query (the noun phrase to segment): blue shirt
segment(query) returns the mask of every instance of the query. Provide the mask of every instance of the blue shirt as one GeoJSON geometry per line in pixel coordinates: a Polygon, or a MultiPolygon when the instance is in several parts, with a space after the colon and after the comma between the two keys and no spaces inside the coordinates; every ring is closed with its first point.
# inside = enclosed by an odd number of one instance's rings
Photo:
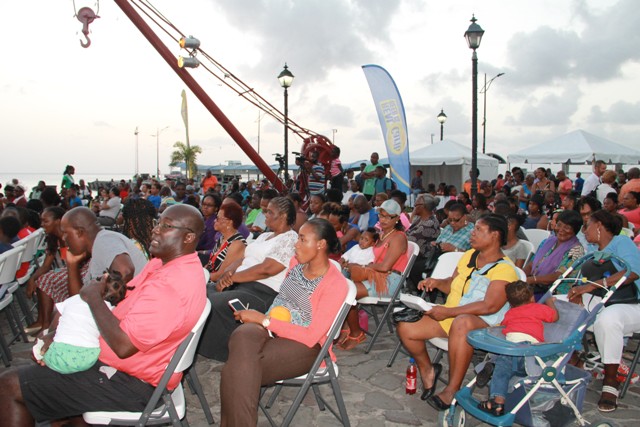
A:
{"type": "Polygon", "coordinates": [[[160,209],[159,208],[161,204],[161,197],[158,195],[149,195],[147,198],[148,201],[151,202],[156,209],[160,209]]]}
{"type": "MultiPolygon", "coordinates": [[[[625,260],[628,264],[632,273],[633,272],[640,277],[640,253],[638,249],[630,238],[626,236],[617,235],[613,237],[612,241],[601,251],[604,252],[613,254],[625,260]]],[[[640,279],[635,281],[635,285],[640,289],[640,279]]],[[[593,248],[588,248],[588,253],[594,252],[593,248]]],[[[617,261],[612,259],[615,265],[620,268],[617,261]]]]}

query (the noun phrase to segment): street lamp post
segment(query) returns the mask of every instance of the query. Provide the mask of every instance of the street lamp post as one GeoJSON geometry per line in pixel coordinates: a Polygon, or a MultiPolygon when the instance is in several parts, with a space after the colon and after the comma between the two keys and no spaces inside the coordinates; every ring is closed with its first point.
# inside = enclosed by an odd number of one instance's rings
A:
{"type": "Polygon", "coordinates": [[[285,184],[289,177],[288,170],[288,163],[289,165],[288,156],[288,89],[291,85],[294,79],[294,75],[289,71],[286,62],[284,68],[278,76],[279,83],[284,89],[284,158],[285,168],[284,172],[285,180],[285,184]]]}
{"type": "Polygon", "coordinates": [[[160,180],[159,160],[159,137],[161,133],[165,130],[169,128],[169,126],[167,126],[162,129],[157,129],[157,131],[155,135],[150,135],[156,137],[156,147],[157,151],[156,166],[156,178],[160,180]]]}
{"type": "Polygon", "coordinates": [[[483,154],[487,152],[485,150],[486,148],[486,94],[492,82],[497,78],[505,74],[504,73],[500,73],[495,76],[487,82],[487,76],[485,72],[484,77],[484,84],[483,89],[479,92],[483,94],[483,124],[482,122],[483,130],[483,139],[482,150],[483,154]]]}
{"type": "Polygon", "coordinates": [[[465,37],[469,48],[473,50],[472,59],[472,154],[471,177],[471,191],[473,197],[477,194],[477,148],[478,143],[477,126],[477,62],[478,62],[476,50],[479,48],[484,31],[477,23],[474,14],[471,20],[471,24],[465,33],[465,37]]]}
{"type": "Polygon", "coordinates": [[[447,117],[445,113],[444,114],[443,109],[441,109],[441,113],[439,115],[438,113],[437,119],[440,124],[440,141],[443,141],[443,126],[447,119],[447,117]]]}

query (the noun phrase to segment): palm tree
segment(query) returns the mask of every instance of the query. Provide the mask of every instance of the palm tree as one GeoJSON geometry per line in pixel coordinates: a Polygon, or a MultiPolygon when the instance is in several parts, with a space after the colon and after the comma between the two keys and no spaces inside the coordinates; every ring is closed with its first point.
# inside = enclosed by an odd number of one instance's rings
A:
{"type": "Polygon", "coordinates": [[[172,152],[170,166],[175,166],[181,162],[185,162],[186,166],[186,172],[187,178],[191,178],[197,174],[197,167],[196,160],[198,154],[201,154],[202,150],[199,146],[196,145],[190,146],[178,140],[173,146],[177,149],[172,152]]]}

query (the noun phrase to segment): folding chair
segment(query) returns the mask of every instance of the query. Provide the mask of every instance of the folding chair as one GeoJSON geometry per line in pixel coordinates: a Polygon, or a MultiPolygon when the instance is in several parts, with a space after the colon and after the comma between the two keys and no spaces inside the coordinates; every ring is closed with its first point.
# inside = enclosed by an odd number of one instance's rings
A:
{"type": "Polygon", "coordinates": [[[357,304],[362,305],[370,306],[370,309],[366,311],[373,316],[376,326],[375,332],[371,335],[371,339],[365,350],[365,354],[369,353],[378,337],[384,327],[385,323],[388,325],[390,333],[393,333],[393,327],[391,323],[391,314],[395,305],[399,302],[399,296],[401,291],[404,286],[407,277],[419,253],[419,248],[417,244],[413,242],[408,242],[407,252],[408,262],[402,274],[398,285],[392,295],[375,297],[367,296],[359,299],[357,304]],[[381,319],[378,318],[376,310],[376,306],[387,306],[381,319]]]}
{"type": "MultiPolygon", "coordinates": [[[[25,275],[15,279],[20,287],[25,284],[38,267],[38,261],[36,258],[37,251],[42,239],[44,239],[45,234],[43,228],[39,228],[39,229],[15,243],[13,247],[24,247],[25,249],[22,253],[19,266],[25,263],[30,263],[29,268],[25,275]]],[[[16,299],[23,314],[22,319],[24,319],[27,325],[32,324],[34,321],[31,309],[28,304],[26,296],[23,292],[18,292],[16,295],[16,299]]]]}
{"type": "Polygon", "coordinates": [[[528,240],[528,241],[532,243],[535,248],[535,253],[542,242],[550,236],[550,231],[546,230],[534,229],[524,229],[524,233],[528,240]]]}
{"type": "MultiPolygon", "coordinates": [[[[448,278],[452,276],[456,269],[459,261],[465,253],[463,252],[450,252],[441,254],[433,271],[431,277],[437,279],[448,278]]],[[[410,303],[414,301],[419,304],[420,301],[427,302],[423,300],[425,293],[423,292],[422,296],[418,297],[413,295],[403,294],[400,295],[400,302],[404,304],[410,303]]],[[[399,351],[403,351],[401,342],[398,337],[396,346],[388,362],[387,367],[391,367],[392,366],[399,351]]],[[[426,311],[427,307],[426,304],[422,310],[426,311]]]]}
{"type": "MultiPolygon", "coordinates": [[[[186,404],[183,387],[181,383],[172,391],[167,390],[167,385],[172,375],[177,372],[183,372],[192,366],[195,355],[195,351],[211,307],[210,301],[207,299],[205,307],[199,319],[192,330],[179,346],[167,367],[159,383],[146,406],[143,412],[109,412],[105,411],[85,412],[82,417],[88,424],[107,425],[134,425],[139,426],[165,424],[171,423],[175,426],[189,425],[186,419],[182,422],[186,412],[186,404]],[[161,401],[165,403],[158,406],[161,401]]],[[[213,419],[201,387],[195,387],[195,392],[197,393],[208,421],[213,425],[213,419]]],[[[189,382],[194,381],[199,385],[195,369],[184,375],[189,382]]]]}
{"type": "Polygon", "coordinates": [[[523,268],[532,260],[538,247],[534,247],[533,243],[529,241],[522,240],[522,243],[527,247],[529,252],[525,259],[525,261],[523,265],[523,268]]]}
{"type": "MultiPolygon", "coordinates": [[[[0,286],[4,289],[6,293],[13,296],[12,301],[16,301],[19,297],[27,298],[18,292],[19,288],[19,283],[15,280],[15,276],[20,264],[22,254],[25,250],[25,246],[19,246],[0,254],[0,286]]],[[[9,304],[7,314],[9,322],[13,335],[9,341],[9,345],[18,339],[18,337],[22,338],[23,342],[28,342],[28,338],[25,333],[24,328],[20,320],[21,318],[18,311],[13,303],[9,304]],[[11,315],[15,321],[9,319],[11,315]]]]}
{"type": "MultiPolygon", "coordinates": [[[[352,306],[356,305],[356,288],[352,280],[346,280],[349,287],[344,303],[327,334],[327,338],[309,372],[302,376],[292,379],[283,380],[278,382],[266,405],[259,402],[259,406],[272,426],[277,425],[267,410],[272,407],[283,386],[301,387],[293,400],[292,404],[283,419],[282,426],[289,426],[293,419],[300,405],[310,388],[312,388],[320,410],[324,412],[325,406],[335,416],[342,425],[347,427],[350,425],[338,379],[338,366],[332,361],[329,351],[334,339],[338,337],[342,326],[352,306]],[[331,407],[321,394],[318,386],[322,384],[330,384],[334,395],[338,411],[331,407]]],[[[266,386],[261,389],[261,397],[265,394],[266,390],[272,386],[266,386]]]]}

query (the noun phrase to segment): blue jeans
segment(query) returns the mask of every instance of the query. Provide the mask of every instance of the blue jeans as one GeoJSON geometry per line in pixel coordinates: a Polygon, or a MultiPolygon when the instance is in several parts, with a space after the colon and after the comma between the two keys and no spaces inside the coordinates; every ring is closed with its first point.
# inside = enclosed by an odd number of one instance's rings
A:
{"type": "Polygon", "coordinates": [[[497,397],[501,397],[505,398],[507,393],[510,379],[514,376],[526,376],[524,357],[517,356],[497,355],[493,361],[494,365],[494,369],[490,385],[489,395],[491,399],[497,397]]]}

